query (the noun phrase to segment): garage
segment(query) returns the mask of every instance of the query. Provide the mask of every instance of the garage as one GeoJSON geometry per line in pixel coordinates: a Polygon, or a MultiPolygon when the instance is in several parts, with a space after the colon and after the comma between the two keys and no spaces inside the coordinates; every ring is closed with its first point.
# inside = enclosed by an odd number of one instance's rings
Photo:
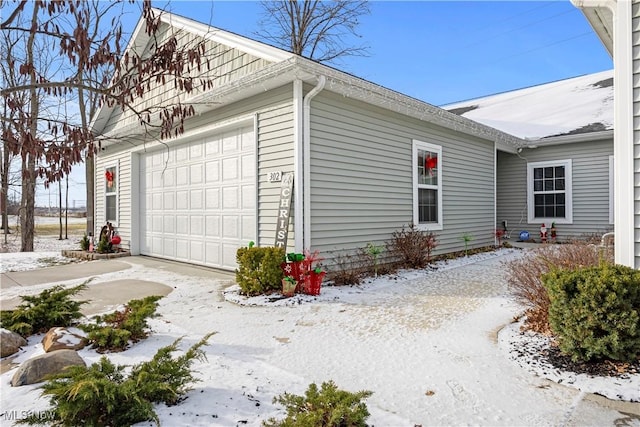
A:
{"type": "Polygon", "coordinates": [[[140,156],[140,254],[231,270],[237,268],[235,258],[237,249],[256,239],[256,164],[254,127],[248,126],[191,139],[140,156]]]}

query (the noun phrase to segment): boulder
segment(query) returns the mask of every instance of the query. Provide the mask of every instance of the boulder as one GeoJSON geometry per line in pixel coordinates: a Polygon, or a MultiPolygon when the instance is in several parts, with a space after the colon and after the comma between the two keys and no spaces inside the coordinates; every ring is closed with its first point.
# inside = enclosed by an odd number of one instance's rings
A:
{"type": "Polygon", "coordinates": [[[14,375],[11,381],[11,386],[18,386],[32,384],[40,382],[44,380],[46,376],[54,374],[60,373],[66,368],[70,366],[87,366],[84,361],[75,350],[59,350],[52,352],[43,354],[27,360],[22,363],[14,375]]]}
{"type": "Polygon", "coordinates": [[[27,341],[23,337],[16,333],[3,328],[0,331],[0,357],[5,357],[17,353],[21,347],[26,345],[27,341]]]}
{"type": "Polygon", "coordinates": [[[63,327],[53,327],[47,332],[42,340],[42,344],[45,352],[47,353],[59,350],[79,350],[85,347],[87,343],[87,339],[80,335],[74,333],[63,327]]]}

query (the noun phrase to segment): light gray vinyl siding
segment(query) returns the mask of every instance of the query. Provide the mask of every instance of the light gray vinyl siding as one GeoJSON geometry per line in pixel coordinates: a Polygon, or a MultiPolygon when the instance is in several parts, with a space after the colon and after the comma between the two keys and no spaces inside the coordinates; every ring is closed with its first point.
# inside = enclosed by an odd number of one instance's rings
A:
{"type": "MultiPolygon", "coordinates": [[[[204,43],[205,51],[200,60],[200,69],[190,65],[191,70],[189,74],[194,78],[194,90],[189,94],[176,87],[174,80],[167,76],[164,84],[157,84],[134,101],[134,108],[138,111],[144,111],[150,109],[157,112],[158,106],[167,106],[178,101],[184,102],[188,99],[202,93],[204,88],[201,84],[204,79],[208,82],[206,90],[213,90],[267,66],[270,62],[228,46],[208,40],[204,43]]],[[[175,37],[181,48],[193,48],[204,39],[192,33],[180,30],[163,23],[158,32],[157,36],[150,38],[143,57],[148,56],[150,51],[154,48],[156,37],[159,45],[165,42],[171,37],[175,37]]],[[[138,117],[128,110],[124,115],[121,111],[115,110],[104,128],[106,133],[117,127],[137,123],[138,117]]]]}
{"type": "MultiPolygon", "coordinates": [[[[191,119],[185,123],[185,134],[201,127],[232,122],[237,119],[257,117],[258,185],[257,197],[258,215],[258,244],[262,246],[270,246],[274,245],[276,221],[279,199],[280,183],[268,183],[268,173],[272,171],[293,171],[293,156],[292,85],[285,86],[221,108],[191,119]]],[[[136,218],[132,218],[131,199],[138,177],[131,179],[132,161],[139,161],[136,153],[156,148],[159,144],[150,137],[144,146],[139,140],[125,141],[111,146],[99,153],[96,168],[97,179],[96,206],[96,227],[104,226],[104,187],[105,183],[104,167],[118,160],[120,169],[119,218],[118,229],[124,242],[130,241],[132,234],[132,224],[136,224],[136,218]]],[[[289,244],[293,245],[293,208],[292,204],[289,244]]]]}
{"type": "Polygon", "coordinates": [[[122,240],[121,247],[129,249],[132,236],[131,232],[132,220],[131,215],[132,179],[131,175],[132,165],[132,156],[131,152],[122,151],[105,155],[98,155],[95,164],[96,177],[95,206],[96,212],[94,236],[98,239],[101,228],[106,225],[105,206],[105,197],[106,181],[105,174],[106,168],[116,166],[118,167],[118,172],[115,179],[118,190],[117,195],[117,199],[118,221],[115,223],[116,229],[122,240]]]}
{"type": "Polygon", "coordinates": [[[635,268],[640,270],[640,1],[635,0],[632,4],[632,15],[633,71],[633,112],[634,116],[633,125],[634,133],[633,137],[634,145],[634,181],[635,185],[634,192],[634,240],[635,268]]]}
{"type": "MultiPolygon", "coordinates": [[[[259,246],[273,246],[279,209],[281,183],[277,182],[272,183],[268,182],[269,172],[293,172],[293,152],[294,148],[293,131],[293,117],[292,86],[287,86],[288,91],[281,102],[263,110],[258,115],[258,136],[259,140],[258,151],[258,171],[259,181],[258,202],[259,222],[259,246]]],[[[294,245],[294,201],[292,196],[287,252],[293,251],[294,245]]]]}
{"type": "Polygon", "coordinates": [[[497,193],[497,228],[502,228],[502,223],[506,220],[513,239],[517,239],[520,231],[527,230],[535,240],[539,240],[540,223],[532,224],[528,223],[527,188],[527,163],[572,159],[573,211],[573,224],[557,224],[557,237],[560,241],[583,237],[587,234],[603,233],[612,229],[609,220],[609,156],[613,155],[613,141],[609,139],[591,142],[584,142],[540,147],[535,149],[526,149],[519,155],[502,152],[498,152],[497,193]]]}
{"type": "Polygon", "coordinates": [[[443,230],[436,231],[438,246],[435,253],[449,252],[463,249],[462,233],[468,232],[474,236],[473,247],[493,244],[494,210],[494,147],[492,142],[461,135],[402,115],[323,91],[311,103],[311,248],[325,254],[353,251],[366,246],[368,242],[380,244],[389,240],[393,232],[411,223],[413,212],[412,143],[414,139],[442,146],[443,214],[443,230]]]}

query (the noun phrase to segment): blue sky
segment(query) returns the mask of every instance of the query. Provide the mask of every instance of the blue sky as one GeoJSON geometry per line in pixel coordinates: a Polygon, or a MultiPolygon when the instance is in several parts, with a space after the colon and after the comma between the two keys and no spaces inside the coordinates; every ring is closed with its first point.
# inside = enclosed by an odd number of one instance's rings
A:
{"type": "MultiPolygon", "coordinates": [[[[372,1],[370,15],[363,17],[359,31],[362,38],[355,42],[369,46],[369,57],[348,57],[337,68],[386,87],[435,105],[440,105],[606,70],[612,68],[611,58],[579,10],[567,0],[542,2],[520,1],[445,1],[372,1]]],[[[154,6],[254,39],[262,12],[261,3],[254,1],[179,1],[155,0],[154,6]]],[[[73,172],[71,177],[72,193],[69,199],[84,204],[84,167],[80,164],[73,172]]],[[[139,18],[139,8],[134,5],[122,20],[124,33],[132,32],[139,18]]],[[[38,189],[38,204],[48,206],[48,190],[38,189]]],[[[58,189],[54,186],[52,194],[58,189]]]]}
{"type": "MultiPolygon", "coordinates": [[[[371,1],[371,14],[362,18],[359,32],[363,38],[355,43],[369,45],[369,57],[350,57],[337,67],[360,77],[435,105],[439,105],[610,69],[613,65],[610,57],[580,11],[567,0],[542,2],[522,1],[371,1]]],[[[262,10],[260,3],[252,1],[170,1],[153,1],[154,6],[255,39],[262,10]]]]}

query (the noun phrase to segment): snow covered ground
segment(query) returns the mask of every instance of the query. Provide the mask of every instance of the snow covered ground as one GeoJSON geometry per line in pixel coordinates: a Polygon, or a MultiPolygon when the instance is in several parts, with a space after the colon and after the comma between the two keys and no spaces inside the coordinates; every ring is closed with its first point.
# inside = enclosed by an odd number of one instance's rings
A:
{"type": "MultiPolygon", "coordinates": [[[[18,223],[18,218],[14,216],[9,216],[9,222],[12,233],[7,235],[5,244],[5,236],[0,229],[0,273],[15,271],[23,271],[55,265],[62,265],[78,261],[76,259],[66,258],[61,255],[61,250],[66,249],[79,249],[82,235],[73,234],[69,234],[67,239],[59,240],[57,236],[48,235],[44,236],[36,235],[34,242],[34,253],[20,253],[21,237],[19,232],[15,232],[15,228],[18,223]]],[[[59,218],[55,217],[35,216],[35,222],[36,226],[46,224],[59,224],[59,218]]],[[[75,224],[86,223],[86,218],[68,217],[68,224],[75,224]]]]}
{"type": "MultiPolygon", "coordinates": [[[[132,264],[130,269],[98,276],[91,284],[127,278],[154,281],[174,287],[174,291],[160,301],[159,317],[151,321],[153,335],[124,352],[108,355],[115,363],[131,365],[150,358],[157,349],[183,336],[182,348],[193,344],[208,332],[217,331],[205,348],[208,362],[195,364],[200,380],[182,403],[173,407],[156,407],[163,426],[257,426],[270,417],[283,418],[284,410],[271,399],[286,391],[302,395],[310,382],[335,381],[338,387],[352,391],[367,389],[374,393],[366,402],[371,413],[368,424],[378,426],[451,425],[611,425],[640,426],[640,403],[632,403],[620,412],[590,397],[591,392],[619,399],[640,401],[640,374],[619,378],[594,378],[581,376],[513,358],[513,349],[538,338],[522,334],[512,319],[523,311],[509,296],[502,273],[504,261],[523,255],[521,251],[505,249],[437,264],[435,269],[402,271],[395,275],[380,277],[354,287],[324,287],[319,297],[301,296],[273,301],[266,297],[244,298],[227,282],[148,267],[132,258],[118,260],[132,264]]],[[[40,396],[37,386],[9,387],[13,370],[0,376],[1,423],[24,410],[46,411],[49,402],[40,396]]],[[[33,337],[17,361],[42,353],[41,336],[33,337]]],[[[102,356],[87,348],[79,353],[90,364],[102,356]]],[[[14,255],[0,254],[2,265],[14,255]]],[[[31,263],[26,256],[20,261],[25,266],[31,263]]]]}

